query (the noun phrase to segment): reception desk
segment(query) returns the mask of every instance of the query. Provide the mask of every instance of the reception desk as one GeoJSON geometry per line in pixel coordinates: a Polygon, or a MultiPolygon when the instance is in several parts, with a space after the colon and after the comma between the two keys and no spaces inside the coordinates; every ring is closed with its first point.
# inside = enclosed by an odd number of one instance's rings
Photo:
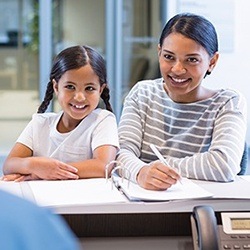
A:
{"type": "Polygon", "coordinates": [[[195,199],[181,200],[161,202],[134,202],[94,205],[96,206],[87,206],[85,205],[67,208],[66,207],[56,208],[57,213],[62,214],[72,228],[79,237],[100,236],[112,237],[113,236],[172,236],[191,236],[190,217],[194,206],[203,205],[210,205],[215,210],[218,222],[220,223],[220,212],[250,211],[250,182],[241,178],[237,178],[236,182],[226,183],[216,183],[200,181],[194,181],[208,191],[214,194],[213,198],[195,199]]]}
{"type": "MultiPolygon", "coordinates": [[[[164,236],[174,237],[179,236],[191,236],[190,217],[194,206],[201,205],[211,205],[215,211],[218,221],[220,221],[220,212],[231,211],[250,211],[250,182],[247,175],[245,178],[237,177],[236,181],[228,183],[222,183],[202,181],[192,181],[214,195],[212,197],[199,199],[186,199],[157,202],[130,201],[124,198],[124,202],[87,204],[67,205],[52,206],[54,212],[62,215],[75,233],[79,238],[86,237],[141,237],[145,236],[149,237],[164,236]]],[[[12,192],[16,192],[16,194],[33,201],[36,202],[29,182],[23,182],[18,184],[12,192]]],[[[7,189],[5,184],[1,183],[0,187],[7,189]]],[[[80,197],[81,193],[76,189],[76,192],[80,197]]],[[[89,189],[85,192],[91,192],[89,189]]]]}

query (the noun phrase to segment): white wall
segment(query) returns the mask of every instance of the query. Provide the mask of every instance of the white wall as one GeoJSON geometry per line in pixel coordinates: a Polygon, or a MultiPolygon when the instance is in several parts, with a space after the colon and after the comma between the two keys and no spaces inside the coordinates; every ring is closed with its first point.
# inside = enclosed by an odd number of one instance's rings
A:
{"type": "Polygon", "coordinates": [[[207,79],[208,86],[215,88],[222,87],[230,87],[238,90],[243,93],[247,100],[248,106],[248,122],[247,141],[250,145],[250,60],[249,62],[250,54],[249,42],[250,40],[250,30],[249,25],[250,21],[249,19],[250,1],[246,0],[235,0],[234,23],[234,32],[233,37],[230,38],[234,40],[234,47],[232,52],[225,53],[221,53],[219,61],[217,66],[211,75],[207,79]]]}

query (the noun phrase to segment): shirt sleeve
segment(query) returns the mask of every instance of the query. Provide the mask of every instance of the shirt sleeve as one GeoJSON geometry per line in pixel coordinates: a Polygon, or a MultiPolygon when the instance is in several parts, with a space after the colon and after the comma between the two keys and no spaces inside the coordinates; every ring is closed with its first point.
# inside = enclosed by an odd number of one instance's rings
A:
{"type": "Polygon", "coordinates": [[[222,106],[215,120],[210,146],[208,150],[204,152],[198,152],[189,157],[179,158],[167,156],[166,158],[169,164],[180,171],[181,175],[189,178],[196,179],[225,182],[232,181],[236,178],[235,177],[240,171],[240,164],[244,150],[246,130],[247,129],[246,122],[246,101],[240,94],[227,101],[224,106],[222,106]]]}
{"type": "Polygon", "coordinates": [[[95,130],[93,132],[93,136],[91,144],[92,150],[93,152],[97,147],[101,146],[106,145],[111,145],[116,147],[119,148],[118,130],[117,126],[117,122],[115,116],[111,113],[110,113],[104,117],[99,122],[95,128],[95,130]]]}
{"type": "Polygon", "coordinates": [[[16,142],[22,143],[23,144],[28,147],[32,150],[34,149],[33,146],[33,126],[35,122],[34,120],[35,120],[34,116],[33,114],[32,120],[29,122],[21,133],[16,142]]]}
{"type": "Polygon", "coordinates": [[[139,159],[140,155],[142,140],[143,122],[140,116],[140,111],[138,103],[138,95],[137,90],[138,92],[137,84],[135,86],[126,98],[124,104],[122,115],[120,121],[118,130],[119,132],[119,136],[120,148],[117,159],[121,164],[129,170],[130,174],[130,181],[137,182],[136,178],[138,173],[142,167],[148,165],[148,164],[139,159]]]}

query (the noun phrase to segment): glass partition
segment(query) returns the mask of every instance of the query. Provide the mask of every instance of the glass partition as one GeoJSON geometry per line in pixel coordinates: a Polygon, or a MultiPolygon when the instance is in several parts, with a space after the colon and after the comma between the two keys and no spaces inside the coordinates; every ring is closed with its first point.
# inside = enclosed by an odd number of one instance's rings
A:
{"type": "Polygon", "coordinates": [[[5,156],[14,143],[17,137],[29,120],[36,109],[38,104],[38,56],[37,43],[38,45],[37,34],[38,29],[37,22],[38,18],[36,1],[30,0],[0,0],[0,73],[0,146],[0,160],[5,156]]]}

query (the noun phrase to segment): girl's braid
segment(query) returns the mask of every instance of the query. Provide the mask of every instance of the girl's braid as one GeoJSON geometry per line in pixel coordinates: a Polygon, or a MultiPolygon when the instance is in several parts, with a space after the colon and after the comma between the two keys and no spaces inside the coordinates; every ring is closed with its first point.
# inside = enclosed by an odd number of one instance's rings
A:
{"type": "Polygon", "coordinates": [[[50,81],[47,86],[46,93],[43,101],[39,107],[37,113],[44,113],[47,109],[49,105],[51,100],[52,100],[54,91],[53,86],[53,85],[52,81],[50,81]]]}

